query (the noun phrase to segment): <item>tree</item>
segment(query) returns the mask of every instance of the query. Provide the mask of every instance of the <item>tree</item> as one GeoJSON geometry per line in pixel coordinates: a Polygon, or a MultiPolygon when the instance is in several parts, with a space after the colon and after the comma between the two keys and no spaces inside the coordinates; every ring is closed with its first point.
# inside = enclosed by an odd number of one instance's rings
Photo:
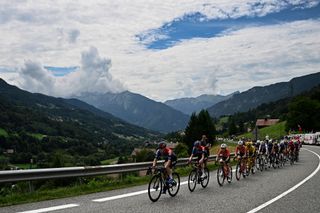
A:
{"type": "Polygon", "coordinates": [[[189,150],[190,151],[191,151],[194,141],[199,140],[201,140],[202,135],[206,135],[211,143],[214,141],[216,132],[214,124],[212,119],[209,114],[207,110],[201,110],[197,116],[194,112],[191,116],[188,124],[185,130],[185,132],[184,143],[188,146],[189,150]]]}
{"type": "Polygon", "coordinates": [[[286,127],[287,131],[289,129],[298,130],[299,126],[301,126],[304,131],[313,131],[320,130],[320,121],[319,123],[320,115],[320,101],[316,100],[314,100],[308,97],[301,96],[296,98],[289,104],[289,111],[287,119],[286,127]]]}

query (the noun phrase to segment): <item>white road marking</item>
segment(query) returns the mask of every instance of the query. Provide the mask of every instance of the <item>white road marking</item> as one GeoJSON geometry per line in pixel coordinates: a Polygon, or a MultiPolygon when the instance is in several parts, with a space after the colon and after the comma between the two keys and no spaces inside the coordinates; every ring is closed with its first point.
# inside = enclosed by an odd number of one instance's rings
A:
{"type": "MultiPolygon", "coordinates": [[[[124,194],[108,197],[92,200],[94,202],[104,202],[113,200],[120,199],[124,198],[129,197],[140,195],[146,193],[148,193],[148,190],[143,190],[141,191],[140,191],[124,194]]],[[[182,185],[184,185],[188,184],[188,181],[185,181],[180,183],[180,187],[182,185]]],[[[235,172],[235,169],[231,170],[234,172],[235,172]]]]}
{"type": "Polygon", "coordinates": [[[257,212],[262,209],[285,196],[299,187],[314,176],[320,169],[320,156],[316,153],[308,149],[304,149],[314,154],[318,157],[319,161],[318,165],[316,169],[316,170],[303,180],[296,185],[276,197],[261,205],[255,208],[248,212],[246,213],[253,213],[257,212]]]}
{"type": "MultiPolygon", "coordinates": [[[[143,191],[139,191],[125,194],[109,197],[103,198],[92,200],[94,202],[104,202],[118,199],[134,196],[146,193],[148,193],[148,190],[141,190],[143,191]]],[[[181,182],[180,185],[184,185],[188,183],[187,181],[183,181],[185,182],[181,182]]]]}
{"type": "Polygon", "coordinates": [[[79,206],[79,204],[65,204],[67,205],[63,205],[51,207],[45,208],[34,210],[19,212],[17,213],[40,213],[53,211],[60,210],[68,208],[71,208],[79,206]]]}

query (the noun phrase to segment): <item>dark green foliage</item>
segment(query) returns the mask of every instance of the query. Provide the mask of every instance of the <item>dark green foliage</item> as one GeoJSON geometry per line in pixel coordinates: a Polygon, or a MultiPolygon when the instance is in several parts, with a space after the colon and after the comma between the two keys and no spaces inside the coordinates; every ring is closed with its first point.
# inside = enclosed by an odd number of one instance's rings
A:
{"type": "Polygon", "coordinates": [[[146,149],[142,149],[141,151],[137,153],[136,158],[136,162],[142,162],[153,161],[155,156],[155,154],[153,150],[146,149]]]}
{"type": "Polygon", "coordinates": [[[246,112],[251,109],[253,109],[260,105],[264,103],[276,102],[276,101],[281,99],[293,97],[311,89],[314,87],[319,85],[320,81],[320,72],[295,78],[294,78],[288,82],[282,82],[262,87],[254,87],[244,92],[235,95],[229,99],[218,103],[207,109],[212,117],[219,117],[222,115],[231,115],[238,112],[246,112]]]}
{"type": "Polygon", "coordinates": [[[208,142],[211,143],[214,141],[216,132],[214,124],[212,119],[209,114],[207,110],[201,110],[199,114],[197,115],[194,113],[191,115],[190,120],[187,127],[186,126],[184,142],[189,148],[190,151],[192,147],[195,140],[201,140],[202,136],[202,135],[206,135],[208,139],[208,142]]]}
{"type": "Polygon", "coordinates": [[[101,160],[112,158],[121,154],[126,155],[130,154],[134,147],[140,146],[146,140],[159,136],[159,134],[127,123],[107,113],[101,111],[83,102],[73,99],[70,100],[26,92],[8,84],[0,78],[0,127],[1,131],[0,138],[0,150],[14,149],[14,153],[8,156],[11,163],[30,163],[31,158],[41,167],[54,167],[78,165],[99,165],[101,160]],[[56,153],[60,153],[58,157],[56,153]]]}
{"type": "Polygon", "coordinates": [[[178,158],[182,158],[187,157],[189,156],[188,152],[188,148],[186,144],[182,143],[180,143],[175,147],[174,151],[178,158]]]}
{"type": "Polygon", "coordinates": [[[299,127],[298,126],[300,125],[303,131],[309,132],[313,131],[317,131],[320,130],[320,94],[320,87],[318,87],[308,94],[296,97],[294,100],[290,102],[289,107],[289,112],[287,118],[287,127],[286,125],[287,130],[294,130],[298,131],[299,127]]]}
{"type": "Polygon", "coordinates": [[[302,127],[304,131],[320,131],[319,123],[319,116],[320,86],[317,86],[309,91],[305,92],[300,95],[288,98],[283,99],[258,106],[258,107],[242,113],[236,113],[230,116],[228,120],[228,126],[222,126],[221,131],[220,129],[218,134],[225,135],[226,131],[229,135],[236,135],[246,133],[248,129],[254,130],[256,120],[259,119],[268,117],[273,118],[278,118],[282,121],[287,120],[286,127],[287,130],[298,130],[298,124],[302,127]]]}

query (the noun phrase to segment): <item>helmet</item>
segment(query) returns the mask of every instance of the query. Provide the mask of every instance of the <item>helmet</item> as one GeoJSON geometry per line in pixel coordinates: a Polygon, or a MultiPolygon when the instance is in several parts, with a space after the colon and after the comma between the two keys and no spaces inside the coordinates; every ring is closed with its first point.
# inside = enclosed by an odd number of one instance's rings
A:
{"type": "Polygon", "coordinates": [[[243,141],[239,140],[241,141],[238,141],[238,145],[243,145],[243,141]]]}
{"type": "Polygon", "coordinates": [[[160,149],[165,148],[167,144],[164,142],[160,142],[158,145],[159,150],[160,149]]]}
{"type": "Polygon", "coordinates": [[[197,140],[197,141],[194,142],[194,146],[196,147],[200,146],[201,142],[197,140]]]}
{"type": "Polygon", "coordinates": [[[225,144],[221,144],[220,148],[221,147],[223,149],[224,149],[228,146],[225,144]]]}

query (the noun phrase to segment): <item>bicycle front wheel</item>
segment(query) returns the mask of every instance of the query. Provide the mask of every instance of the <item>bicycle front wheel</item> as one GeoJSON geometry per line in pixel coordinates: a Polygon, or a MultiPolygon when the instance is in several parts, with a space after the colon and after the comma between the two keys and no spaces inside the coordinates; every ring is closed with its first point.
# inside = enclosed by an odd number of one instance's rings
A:
{"type": "Polygon", "coordinates": [[[172,197],[176,196],[180,188],[180,177],[178,173],[174,172],[173,174],[172,172],[172,175],[174,182],[168,189],[168,192],[171,197],[172,197]]]}
{"type": "Polygon", "coordinates": [[[223,166],[220,166],[217,171],[217,180],[219,185],[222,186],[223,186],[225,178],[224,171],[223,170],[223,166]]]}
{"type": "Polygon", "coordinates": [[[198,177],[197,176],[197,169],[193,169],[190,173],[188,179],[188,187],[191,192],[193,192],[195,190],[197,182],[198,177]]]}
{"type": "Polygon", "coordinates": [[[208,168],[204,168],[204,170],[205,178],[201,180],[201,186],[204,188],[206,188],[209,182],[209,172],[208,168]]]}
{"type": "Polygon", "coordinates": [[[236,167],[236,178],[239,182],[241,175],[241,170],[240,172],[241,167],[240,169],[240,163],[238,163],[236,167]]]}
{"type": "Polygon", "coordinates": [[[154,175],[151,179],[148,186],[148,195],[151,201],[155,202],[160,198],[163,186],[162,184],[161,177],[160,175],[154,175]]]}

